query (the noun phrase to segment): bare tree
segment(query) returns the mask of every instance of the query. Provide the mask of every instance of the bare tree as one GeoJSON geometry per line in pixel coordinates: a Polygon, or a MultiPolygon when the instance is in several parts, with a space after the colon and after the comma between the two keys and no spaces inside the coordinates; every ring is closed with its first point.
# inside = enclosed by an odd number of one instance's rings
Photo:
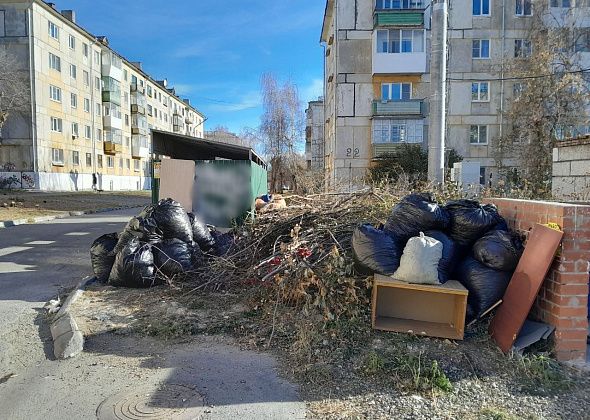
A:
{"type": "Polygon", "coordinates": [[[299,167],[299,160],[296,152],[303,142],[304,115],[296,86],[290,82],[286,82],[281,85],[272,74],[264,74],[261,81],[263,101],[263,113],[259,130],[260,142],[264,153],[267,157],[271,166],[270,175],[270,186],[272,191],[282,191],[287,184],[292,188],[296,188],[296,179],[295,175],[299,167]]]}
{"type": "MultiPolygon", "coordinates": [[[[504,174],[506,179],[517,186],[528,190],[531,197],[540,198],[551,196],[552,149],[557,141],[564,137],[576,135],[589,121],[586,111],[588,104],[588,93],[585,73],[580,65],[578,52],[589,47],[586,43],[587,29],[576,28],[576,16],[564,17],[556,17],[551,15],[545,3],[535,2],[536,9],[531,21],[527,39],[515,41],[516,56],[507,63],[506,76],[512,82],[513,90],[505,115],[508,126],[503,135],[497,139],[496,158],[500,173],[504,174]],[[507,168],[504,163],[507,157],[517,157],[519,169],[507,168]]],[[[570,13],[575,13],[580,9],[572,8],[570,13]]]]}
{"type": "Polygon", "coordinates": [[[26,78],[21,69],[22,67],[19,63],[17,56],[13,54],[6,48],[0,48],[0,129],[3,127],[11,113],[18,113],[27,111],[27,105],[30,99],[29,88],[26,78]]]}

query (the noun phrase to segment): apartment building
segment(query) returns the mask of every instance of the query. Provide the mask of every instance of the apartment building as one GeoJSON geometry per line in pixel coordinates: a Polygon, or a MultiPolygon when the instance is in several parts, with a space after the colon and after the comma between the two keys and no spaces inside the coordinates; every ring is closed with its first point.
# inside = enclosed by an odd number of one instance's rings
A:
{"type": "Polygon", "coordinates": [[[44,190],[83,190],[92,188],[92,174],[97,174],[98,188],[106,190],[133,190],[150,188],[151,128],[198,138],[203,137],[205,117],[187,101],[180,98],[166,81],[156,81],[142,69],[141,63],[131,62],[110,48],[107,37],[93,35],[77,24],[74,11],[67,10],[59,12],[54,4],[38,0],[2,0],[0,4],[0,46],[18,57],[20,70],[30,86],[30,112],[12,113],[2,130],[0,149],[0,177],[24,175],[27,182],[22,186],[44,190]]]}
{"type": "Polygon", "coordinates": [[[306,134],[305,153],[308,170],[323,172],[324,168],[324,105],[323,96],[314,101],[310,101],[306,110],[306,134]]]}
{"type": "MultiPolygon", "coordinates": [[[[428,143],[430,83],[431,3],[425,0],[327,0],[321,37],[325,52],[325,175],[327,188],[353,187],[356,181],[361,179],[373,162],[386,153],[394,153],[401,143],[419,144],[426,148],[428,143]]],[[[497,180],[493,140],[502,134],[505,124],[503,113],[519,83],[502,80],[506,61],[526,53],[532,47],[526,38],[533,11],[532,0],[449,0],[448,5],[448,37],[446,150],[455,149],[465,160],[479,165],[481,183],[497,180]]],[[[568,0],[546,0],[553,25],[574,4],[568,0]]],[[[590,10],[587,3],[576,4],[582,17],[576,26],[590,27],[590,10]]],[[[503,164],[509,167],[519,166],[515,158],[506,157],[503,164]]],[[[581,55],[589,55],[582,49],[581,55]]]]}

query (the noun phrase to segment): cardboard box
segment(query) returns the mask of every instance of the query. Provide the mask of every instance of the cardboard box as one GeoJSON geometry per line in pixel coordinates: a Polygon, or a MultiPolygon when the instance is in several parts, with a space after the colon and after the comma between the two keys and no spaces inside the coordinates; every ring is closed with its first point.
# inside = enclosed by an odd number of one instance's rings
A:
{"type": "Polygon", "coordinates": [[[374,329],[397,332],[412,333],[416,335],[437,337],[462,340],[464,336],[465,319],[468,291],[457,281],[449,281],[443,285],[426,285],[405,283],[386,276],[375,274],[372,298],[372,324],[374,329]]]}

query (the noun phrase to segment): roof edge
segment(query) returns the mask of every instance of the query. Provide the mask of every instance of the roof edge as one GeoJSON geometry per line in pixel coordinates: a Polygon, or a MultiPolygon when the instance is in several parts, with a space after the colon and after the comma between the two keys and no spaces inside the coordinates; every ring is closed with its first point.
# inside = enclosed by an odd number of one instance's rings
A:
{"type": "Polygon", "coordinates": [[[328,28],[333,18],[335,2],[335,0],[326,0],[326,4],[323,22],[320,40],[320,42],[328,42],[327,35],[328,28]]]}

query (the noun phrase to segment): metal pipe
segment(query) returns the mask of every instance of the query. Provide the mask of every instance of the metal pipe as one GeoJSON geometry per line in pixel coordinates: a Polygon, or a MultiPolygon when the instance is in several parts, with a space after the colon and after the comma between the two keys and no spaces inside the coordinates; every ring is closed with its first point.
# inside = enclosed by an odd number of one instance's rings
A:
{"type": "Polygon", "coordinates": [[[502,0],[502,34],[501,38],[502,42],[501,51],[501,78],[500,101],[500,118],[499,137],[502,138],[503,132],[503,122],[504,100],[504,93],[505,83],[504,79],[505,63],[505,36],[506,32],[505,23],[505,4],[506,0],[502,0]]]}
{"type": "Polygon", "coordinates": [[[92,114],[92,133],[91,131],[92,149],[93,173],[97,174],[97,165],[96,138],[96,134],[95,119],[96,111],[94,108],[95,105],[94,94],[95,87],[93,85],[94,55],[94,51],[93,47],[97,44],[97,39],[95,38],[90,46],[89,50],[90,68],[90,77],[89,84],[91,91],[91,105],[90,110],[92,114]]]}
{"type": "MultiPolygon", "coordinates": [[[[27,9],[28,38],[29,42],[29,66],[30,88],[30,95],[31,101],[30,105],[31,109],[31,129],[33,153],[33,167],[34,177],[36,175],[40,182],[40,178],[38,172],[38,138],[36,108],[36,95],[35,72],[34,41],[34,28],[32,20],[32,7],[27,9]]],[[[40,184],[36,186],[40,188],[40,184]]]]}

